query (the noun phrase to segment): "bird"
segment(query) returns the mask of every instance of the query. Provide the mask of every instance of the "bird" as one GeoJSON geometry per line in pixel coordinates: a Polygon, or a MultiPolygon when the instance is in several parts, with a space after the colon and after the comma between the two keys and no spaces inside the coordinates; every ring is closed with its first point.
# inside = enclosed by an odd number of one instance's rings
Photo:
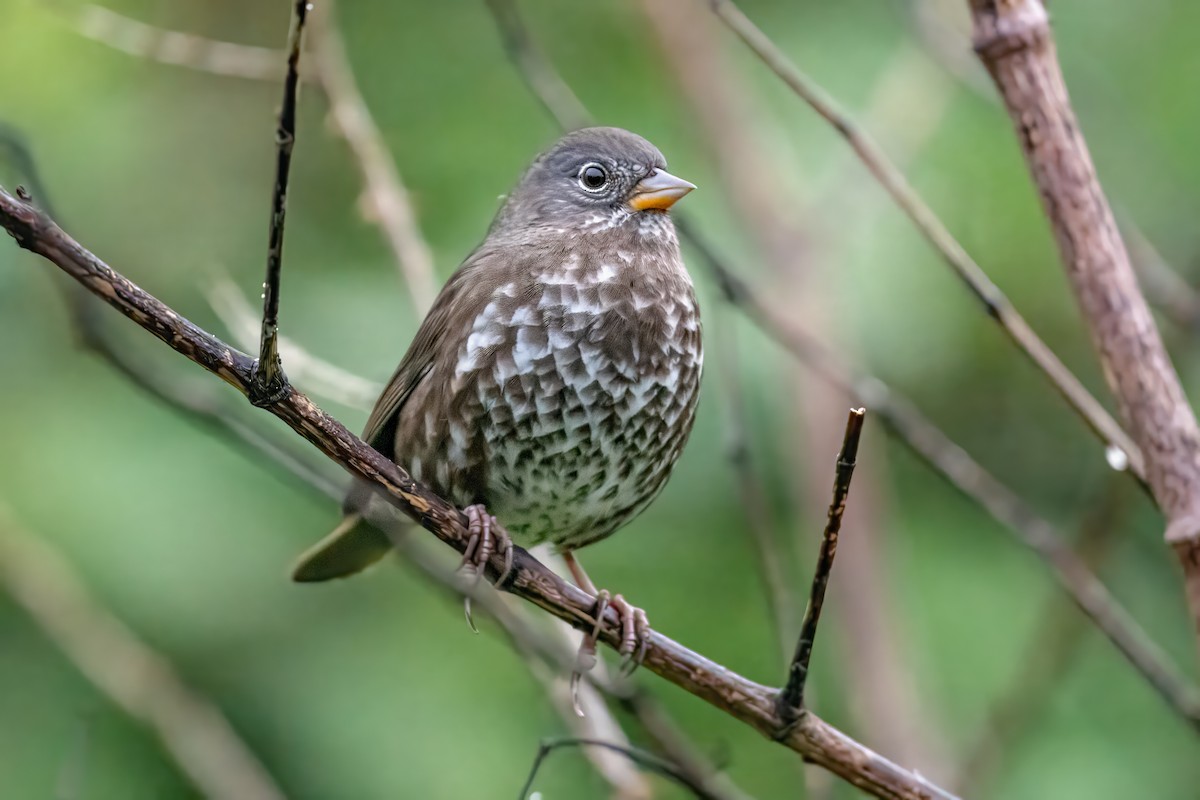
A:
{"type": "MultiPolygon", "coordinates": [[[[535,159],[498,210],[482,242],[444,285],[370,415],[362,439],[437,493],[462,507],[471,525],[464,566],[481,569],[499,548],[511,564],[512,540],[527,548],[548,541],[562,554],[578,586],[596,596],[596,626],[610,604],[621,618],[621,655],[642,657],[651,631],[645,613],[606,591],[597,591],[573,552],[609,536],[636,517],[662,491],[689,437],[696,414],[703,364],[700,312],[692,280],[685,267],[669,209],[696,186],[668,172],[663,154],[643,137],[619,128],[597,127],[570,131],[535,159]]],[[[353,575],[389,553],[390,539],[364,520],[374,492],[360,481],[347,493],[341,525],[300,556],[292,575],[297,582],[312,582],[353,575]]],[[[576,674],[594,659],[596,631],[585,637],[576,674]]]]}

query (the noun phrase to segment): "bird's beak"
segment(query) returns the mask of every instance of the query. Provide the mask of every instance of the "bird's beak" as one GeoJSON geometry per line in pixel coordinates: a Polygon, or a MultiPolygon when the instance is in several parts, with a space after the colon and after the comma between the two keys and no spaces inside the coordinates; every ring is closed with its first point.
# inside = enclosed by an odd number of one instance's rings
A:
{"type": "Polygon", "coordinates": [[[652,209],[665,210],[671,207],[674,203],[693,190],[696,186],[661,169],[657,169],[634,187],[634,192],[629,201],[630,206],[639,211],[652,209]]]}

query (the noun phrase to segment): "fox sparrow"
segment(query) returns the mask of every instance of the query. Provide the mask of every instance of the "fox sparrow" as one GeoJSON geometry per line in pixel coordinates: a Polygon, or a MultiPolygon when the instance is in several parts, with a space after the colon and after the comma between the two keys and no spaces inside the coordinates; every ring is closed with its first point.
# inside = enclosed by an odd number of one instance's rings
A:
{"type": "MultiPolygon", "coordinates": [[[[486,237],[443,288],[369,418],[363,438],[439,494],[465,507],[473,535],[464,564],[483,565],[498,546],[512,548],[505,529],[524,546],[550,541],[565,557],[580,588],[597,593],[571,552],[606,537],[636,516],[662,489],[692,430],[702,366],[701,328],[696,299],[667,209],[695,186],[668,173],[662,154],[644,138],[616,128],[590,128],[569,133],[534,161],[494,219],[486,237]]],[[[356,573],[389,552],[389,539],[361,519],[372,492],[361,483],[350,489],[343,524],[302,556],[293,574],[297,581],[319,581],[356,573]]],[[[628,658],[649,633],[645,615],[618,596],[598,592],[597,620],[609,604],[622,615],[623,654],[628,658]]]]}

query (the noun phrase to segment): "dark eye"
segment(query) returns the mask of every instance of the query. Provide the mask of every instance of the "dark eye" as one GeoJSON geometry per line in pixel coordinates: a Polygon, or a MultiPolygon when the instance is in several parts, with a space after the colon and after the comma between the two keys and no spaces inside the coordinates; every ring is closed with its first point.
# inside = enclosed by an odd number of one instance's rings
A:
{"type": "Polygon", "coordinates": [[[596,164],[589,164],[582,168],[579,174],[579,181],[583,188],[590,191],[595,191],[604,187],[608,179],[608,174],[604,168],[596,164]]]}

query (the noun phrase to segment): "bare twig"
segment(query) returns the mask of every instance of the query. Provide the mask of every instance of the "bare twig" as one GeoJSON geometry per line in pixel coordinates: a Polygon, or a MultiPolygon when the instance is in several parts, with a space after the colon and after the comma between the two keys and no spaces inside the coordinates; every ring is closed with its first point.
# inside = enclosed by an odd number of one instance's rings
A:
{"type": "Polygon", "coordinates": [[[842,446],[837,459],[832,501],[828,512],[810,591],[810,596],[801,626],[800,634],[788,673],[786,683],[778,698],[779,714],[785,719],[793,719],[803,711],[804,693],[812,650],[823,606],[825,594],[836,553],[838,537],[856,461],[859,442],[865,417],[865,409],[854,409],[849,413],[842,446]]]}
{"type": "MultiPolygon", "coordinates": [[[[964,495],[973,500],[1047,564],[1053,578],[1129,662],[1153,686],[1171,709],[1200,731],[1200,695],[1138,623],[1073,552],[1054,526],[1039,516],[1010,489],[984,469],[925,416],[913,404],[877,378],[856,370],[795,324],[793,315],[779,311],[766,302],[729,268],[685,216],[676,216],[676,228],[710,270],[726,301],[739,308],[765,333],[828,381],[848,391],[880,417],[897,438],[964,495]]],[[[553,97],[542,95],[543,102],[561,122],[568,116],[552,104],[553,97]]],[[[513,15],[507,24],[520,23],[513,15]]],[[[508,3],[512,0],[490,0],[497,3],[508,3]]]]}
{"type": "Polygon", "coordinates": [[[508,56],[517,66],[522,75],[530,84],[535,97],[540,100],[545,108],[564,130],[573,130],[591,125],[591,115],[565,81],[550,67],[549,63],[529,34],[516,6],[516,0],[485,0],[499,31],[508,56]]]}
{"type": "Polygon", "coordinates": [[[618,753],[635,762],[640,766],[684,786],[697,797],[711,800],[712,795],[707,792],[704,787],[693,783],[688,775],[678,769],[675,765],[639,748],[621,745],[601,739],[573,737],[565,737],[553,739],[547,739],[540,744],[528,777],[518,796],[518,800],[526,800],[529,796],[538,773],[543,763],[551,753],[557,750],[570,747],[595,747],[602,748],[618,753]]]}
{"type": "MultiPolygon", "coordinates": [[[[246,396],[249,392],[253,373],[253,360],[203,331],[117,273],[67,235],[33,205],[0,189],[0,222],[23,248],[43,256],[179,353],[213,373],[246,396]]],[[[292,387],[286,384],[283,394],[266,409],[348,471],[376,488],[381,496],[461,553],[467,546],[466,516],[417,482],[400,467],[377,453],[292,387]]],[[[644,667],[767,735],[775,735],[783,726],[773,706],[774,692],[706,659],[655,631],[647,643],[644,667]]],[[[951,797],[922,777],[899,767],[809,713],[805,713],[781,743],[866,791],[885,798],[951,797]]],[[[518,547],[514,555],[511,577],[504,589],[524,598],[581,630],[593,628],[595,599],[558,577],[518,547]]],[[[620,620],[610,608],[600,624],[600,640],[615,649],[620,641],[620,620]]],[[[503,554],[496,553],[486,568],[493,581],[505,571],[503,554]]]]}
{"type": "Polygon", "coordinates": [[[988,69],[1013,120],[1030,172],[1038,188],[1068,275],[1098,351],[1105,376],[1134,440],[1146,458],[1146,478],[1167,521],[1166,539],[1180,561],[1196,633],[1200,644],[1200,430],[1141,291],[1067,94],[1045,6],[1038,0],[971,0],[975,50],[988,69]]]}
{"type": "Polygon", "coordinates": [[[763,62],[845,139],[867,168],[965,284],[1021,351],[1029,357],[1106,446],[1118,448],[1127,455],[1131,473],[1140,480],[1145,480],[1141,453],[1126,433],[1032,329],[1007,298],[963,248],[882,150],[821,87],[797,68],[769,38],[730,0],[709,0],[716,15],[749,46],[763,62]]]}
{"type": "Polygon", "coordinates": [[[359,167],[370,219],[378,225],[388,244],[417,311],[422,312],[431,305],[435,295],[437,278],[432,254],[418,226],[413,205],[386,144],[368,109],[355,80],[335,18],[335,7],[331,0],[326,0],[322,12],[315,20],[310,42],[316,77],[330,104],[330,115],[338,133],[346,141],[359,167]]]}
{"type": "Polygon", "coordinates": [[[51,6],[69,20],[72,26],[80,35],[138,58],[225,76],[257,80],[276,80],[283,76],[284,53],[275,49],[215,40],[188,33],[155,27],[94,4],[78,6],[56,1],[51,6]]]}
{"type": "Polygon", "coordinates": [[[67,563],[39,538],[22,530],[6,509],[0,507],[0,581],[13,599],[29,613],[86,678],[131,716],[152,730],[183,772],[203,796],[233,800],[282,800],[285,795],[217,706],[185,683],[168,660],[139,639],[131,630],[98,605],[67,563]]]}
{"type": "Polygon", "coordinates": [[[289,38],[287,64],[282,103],[276,131],[277,159],[272,199],[266,275],[263,285],[263,312],[259,353],[251,385],[250,400],[254,405],[264,405],[275,401],[286,392],[286,378],[283,373],[278,348],[278,318],[287,193],[292,152],[294,146],[299,78],[298,68],[310,0],[295,0],[289,38]]]}

